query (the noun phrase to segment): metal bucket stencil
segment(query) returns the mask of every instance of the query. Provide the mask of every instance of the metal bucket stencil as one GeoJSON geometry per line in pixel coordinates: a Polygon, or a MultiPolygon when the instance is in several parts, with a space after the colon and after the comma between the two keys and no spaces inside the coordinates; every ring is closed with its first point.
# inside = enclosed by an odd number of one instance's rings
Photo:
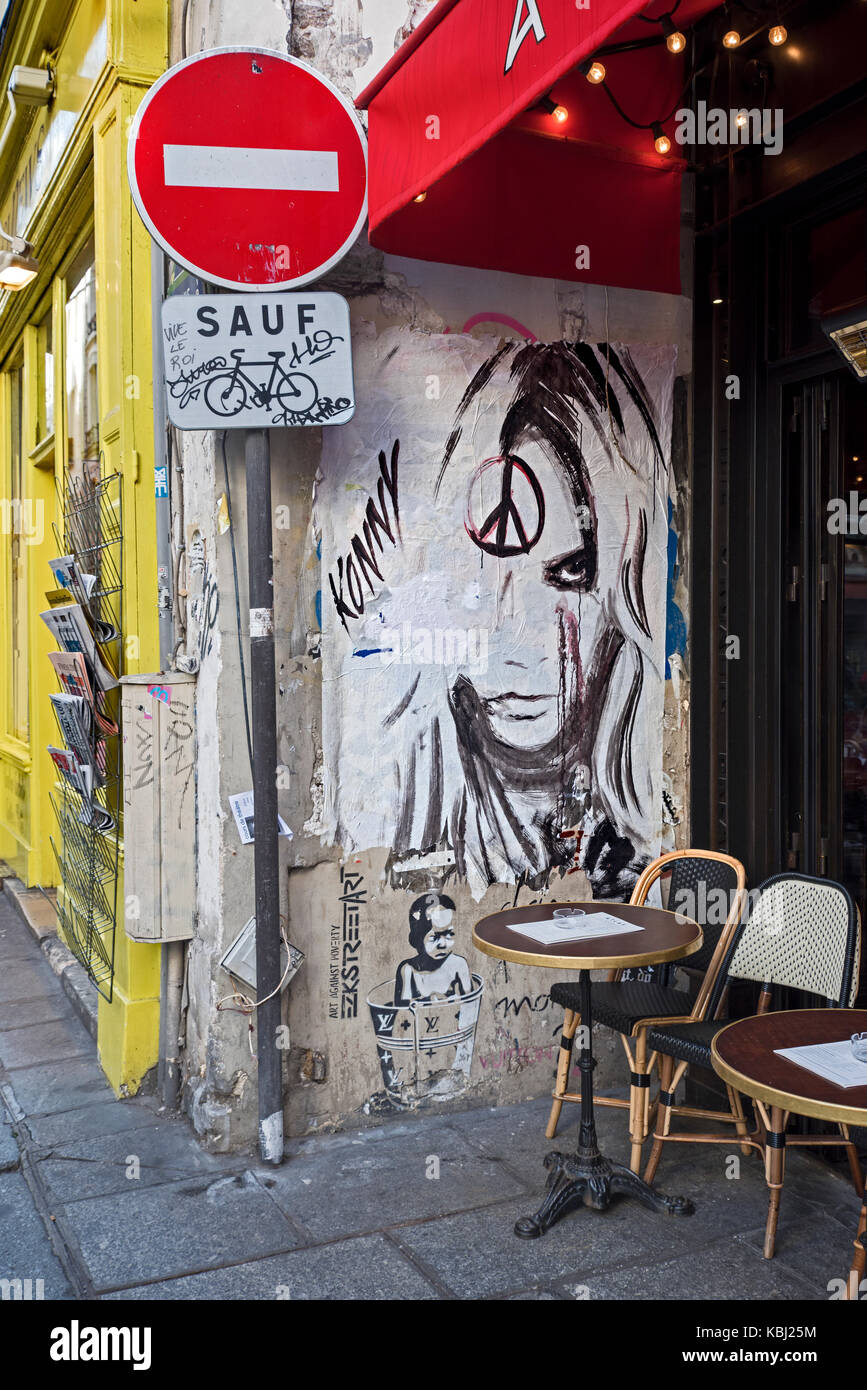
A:
{"type": "Polygon", "coordinates": [[[389,1098],[397,1104],[407,1104],[429,1097],[451,1097],[465,1088],[469,1080],[483,984],[481,977],[472,974],[473,988],[468,994],[441,999],[419,1000],[397,1005],[393,1002],[394,980],[385,981],[370,992],[367,1001],[371,1014],[384,1085],[389,1098]]]}

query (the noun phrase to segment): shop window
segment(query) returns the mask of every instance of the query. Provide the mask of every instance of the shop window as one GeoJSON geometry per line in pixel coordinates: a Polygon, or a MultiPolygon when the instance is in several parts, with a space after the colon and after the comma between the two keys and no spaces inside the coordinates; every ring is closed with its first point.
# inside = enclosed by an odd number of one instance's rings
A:
{"type": "Polygon", "coordinates": [[[821,327],[821,318],[840,309],[867,299],[867,206],[862,204],[829,218],[796,226],[791,232],[790,253],[791,297],[788,351],[793,353],[828,346],[821,327]]]}
{"type": "Polygon", "coordinates": [[[100,467],[97,378],[96,296],[93,240],[90,239],[67,273],[67,294],[65,310],[65,388],[66,394],[69,484],[73,492],[91,487],[99,481],[100,467]]]}
{"type": "Polygon", "coordinates": [[[42,444],[53,435],[55,428],[53,326],[52,315],[50,310],[38,328],[39,397],[38,402],[37,435],[37,444],[42,444]]]}
{"type": "Polygon", "coordinates": [[[9,373],[10,401],[10,445],[11,479],[9,515],[10,546],[9,550],[11,615],[10,712],[10,735],[24,743],[29,739],[29,689],[28,672],[29,650],[26,564],[28,538],[32,532],[31,509],[27,496],[24,450],[23,391],[23,369],[19,365],[9,373]]]}

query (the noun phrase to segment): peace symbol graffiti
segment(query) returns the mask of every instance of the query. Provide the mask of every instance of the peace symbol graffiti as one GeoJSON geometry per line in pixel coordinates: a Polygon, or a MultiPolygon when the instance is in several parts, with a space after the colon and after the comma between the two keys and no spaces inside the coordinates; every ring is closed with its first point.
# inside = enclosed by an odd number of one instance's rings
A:
{"type": "Polygon", "coordinates": [[[502,557],[528,553],[539,540],[544,526],[545,514],[544,495],[540,484],[532,469],[515,455],[488,458],[478,466],[470,482],[467,505],[466,530],[473,542],[486,553],[502,557]],[[481,480],[486,471],[499,469],[499,498],[479,523],[473,516],[485,512],[482,496],[481,480]]]}

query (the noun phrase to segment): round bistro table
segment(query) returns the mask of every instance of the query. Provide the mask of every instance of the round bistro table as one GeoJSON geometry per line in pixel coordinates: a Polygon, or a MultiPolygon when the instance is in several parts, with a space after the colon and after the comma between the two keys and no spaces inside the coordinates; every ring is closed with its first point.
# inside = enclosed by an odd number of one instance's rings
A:
{"type": "MultiPolygon", "coordinates": [[[[867,1085],[844,1088],[776,1054],[777,1049],[849,1040],[852,1034],[867,1031],[867,1010],[821,1008],[772,1012],[733,1022],[717,1034],[711,1045],[713,1068],[725,1082],[769,1108],[767,1175],[770,1197],[765,1253],[773,1249],[783,1177],[787,1111],[847,1125],[867,1127],[867,1085]]],[[[855,1255],[848,1282],[848,1296],[855,1299],[867,1258],[864,1246],[866,1205],[862,1205],[855,1243],[855,1255]]]]}
{"type": "MultiPolygon", "coordinates": [[[[591,970],[637,967],[683,959],[702,945],[702,932],[697,923],[679,914],[645,906],[601,902],[536,904],[495,913],[481,919],[473,929],[473,942],[481,952],[508,962],[578,972],[581,1007],[582,1046],[578,1063],[581,1079],[579,1146],[574,1153],[549,1152],[543,1161],[549,1172],[542,1204],[534,1214],[520,1219],[513,1229],[521,1239],[541,1236],[571,1208],[581,1203],[594,1210],[607,1209],[611,1196],[618,1193],[634,1197],[654,1211],[689,1216],[694,1206],[687,1198],[665,1196],[642,1181],[629,1167],[609,1160],[599,1150],[595,1125],[593,1085],[591,970]],[[521,925],[551,919],[554,907],[574,907],[589,915],[602,912],[643,928],[640,932],[615,933],[595,938],[545,946],[521,935],[521,925]]],[[[571,1049],[572,1039],[560,1042],[571,1049]]]]}

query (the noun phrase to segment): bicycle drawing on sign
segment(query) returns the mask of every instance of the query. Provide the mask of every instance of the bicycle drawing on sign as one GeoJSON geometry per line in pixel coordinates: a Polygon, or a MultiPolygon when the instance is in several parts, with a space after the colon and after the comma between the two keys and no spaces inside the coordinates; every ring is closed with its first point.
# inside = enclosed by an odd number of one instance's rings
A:
{"type": "Polygon", "coordinates": [[[311,423],[328,418],[346,409],[351,402],[343,397],[336,400],[320,396],[316,382],[304,372],[286,369],[281,365],[286,353],[279,350],[268,352],[266,360],[245,361],[243,349],[233,349],[229,355],[234,360],[232,365],[223,358],[215,358],[188,376],[183,375],[168,383],[169,391],[182,409],[202,393],[212,415],[229,419],[252,407],[274,411],[274,423],[294,423],[300,417],[311,423]]]}

